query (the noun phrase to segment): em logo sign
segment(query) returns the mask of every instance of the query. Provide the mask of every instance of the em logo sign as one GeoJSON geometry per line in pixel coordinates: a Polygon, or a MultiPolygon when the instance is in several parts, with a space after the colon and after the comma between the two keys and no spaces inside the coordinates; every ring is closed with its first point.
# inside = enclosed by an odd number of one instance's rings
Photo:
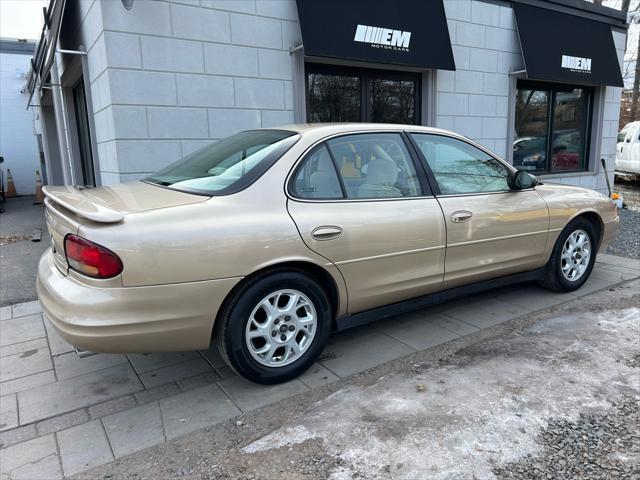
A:
{"type": "Polygon", "coordinates": [[[356,30],[353,41],[372,44],[370,45],[377,48],[385,48],[397,50],[408,51],[411,37],[411,32],[379,27],[358,24],[356,30]]]}
{"type": "Polygon", "coordinates": [[[573,71],[577,71],[587,73],[591,73],[591,65],[592,59],[588,58],[570,56],[566,55],[562,55],[562,61],[561,65],[563,69],[564,68],[569,69],[573,71]]]}

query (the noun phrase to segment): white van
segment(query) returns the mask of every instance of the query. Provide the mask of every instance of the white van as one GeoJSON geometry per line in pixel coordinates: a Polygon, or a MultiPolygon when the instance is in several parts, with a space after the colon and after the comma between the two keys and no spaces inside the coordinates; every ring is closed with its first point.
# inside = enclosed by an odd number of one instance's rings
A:
{"type": "Polygon", "coordinates": [[[625,125],[618,135],[615,167],[616,173],[623,174],[640,175],[640,121],[635,121],[625,125]]]}

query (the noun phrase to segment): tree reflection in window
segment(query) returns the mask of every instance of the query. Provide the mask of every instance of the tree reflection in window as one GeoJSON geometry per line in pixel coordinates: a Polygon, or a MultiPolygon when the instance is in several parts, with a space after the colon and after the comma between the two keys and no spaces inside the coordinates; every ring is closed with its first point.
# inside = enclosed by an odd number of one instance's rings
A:
{"type": "Polygon", "coordinates": [[[461,194],[508,191],[508,170],[502,163],[483,151],[463,141],[444,136],[425,134],[412,134],[434,175],[441,194],[461,194]]]}
{"type": "Polygon", "coordinates": [[[415,124],[415,112],[416,82],[408,80],[396,80],[374,79],[370,81],[371,101],[371,121],[376,122],[407,124],[415,124]]]}
{"type": "Polygon", "coordinates": [[[308,78],[309,102],[308,120],[313,123],[320,122],[361,122],[360,78],[356,77],[315,73],[309,73],[308,78]]]}

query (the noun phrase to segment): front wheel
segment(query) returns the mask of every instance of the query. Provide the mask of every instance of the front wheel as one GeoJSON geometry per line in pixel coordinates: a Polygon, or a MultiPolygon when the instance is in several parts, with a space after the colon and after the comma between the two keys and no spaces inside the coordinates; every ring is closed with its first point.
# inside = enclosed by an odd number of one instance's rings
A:
{"type": "Polygon", "coordinates": [[[541,283],[548,289],[560,292],[574,291],[584,284],[589,277],[594,265],[598,246],[596,231],[592,223],[586,219],[578,218],[569,223],[561,233],[555,245],[549,261],[545,269],[545,278],[541,283]]]}
{"type": "Polygon", "coordinates": [[[236,372],[254,382],[266,384],[280,383],[296,377],[309,368],[322,351],[329,337],[331,321],[331,308],[325,292],[314,280],[305,273],[293,271],[282,271],[249,282],[232,296],[218,319],[215,335],[220,353],[236,372]]]}

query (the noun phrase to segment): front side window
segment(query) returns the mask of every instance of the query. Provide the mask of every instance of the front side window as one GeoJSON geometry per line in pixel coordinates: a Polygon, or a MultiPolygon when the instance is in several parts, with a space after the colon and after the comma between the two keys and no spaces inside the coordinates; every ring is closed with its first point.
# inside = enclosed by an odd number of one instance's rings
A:
{"type": "Polygon", "coordinates": [[[460,140],[444,136],[428,134],[411,134],[427,162],[434,175],[441,194],[446,195],[509,191],[508,183],[509,171],[505,165],[480,149],[460,140]]]}
{"type": "Polygon", "coordinates": [[[513,163],[516,168],[534,173],[559,173],[586,169],[588,152],[588,131],[593,91],[589,88],[576,88],[557,85],[540,84],[522,81],[518,83],[516,95],[515,134],[513,146],[513,163]]]}
{"type": "Polygon", "coordinates": [[[146,178],[147,182],[191,193],[211,195],[220,195],[233,193],[247,187],[261,175],[296,142],[299,137],[295,132],[280,130],[255,130],[242,132],[209,145],[189,155],[146,178]]]}

